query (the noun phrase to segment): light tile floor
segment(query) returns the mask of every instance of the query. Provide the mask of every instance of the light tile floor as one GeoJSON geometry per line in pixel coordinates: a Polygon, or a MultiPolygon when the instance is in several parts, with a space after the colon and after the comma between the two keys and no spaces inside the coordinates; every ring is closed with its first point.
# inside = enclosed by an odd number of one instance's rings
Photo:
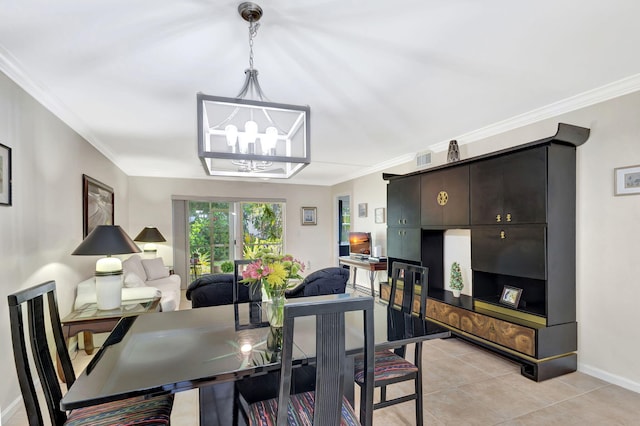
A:
{"type": "MultiPolygon", "coordinates": [[[[640,394],[603,381],[583,373],[577,372],[538,383],[532,381],[520,375],[519,365],[469,343],[453,338],[426,342],[423,349],[424,421],[426,425],[581,425],[640,425],[640,394]]],[[[173,426],[198,426],[198,391],[193,391],[177,393],[171,420],[173,426]]],[[[374,425],[415,425],[413,402],[408,402],[374,412],[374,425]]],[[[10,419],[3,419],[3,426],[20,426],[27,425],[26,417],[22,409],[10,419]]],[[[74,367],[80,372],[91,358],[81,351],[74,359],[74,367]]],[[[391,386],[388,391],[390,397],[412,386],[408,383],[391,386]]],[[[191,304],[184,300],[181,309],[189,309],[191,304]]]]}

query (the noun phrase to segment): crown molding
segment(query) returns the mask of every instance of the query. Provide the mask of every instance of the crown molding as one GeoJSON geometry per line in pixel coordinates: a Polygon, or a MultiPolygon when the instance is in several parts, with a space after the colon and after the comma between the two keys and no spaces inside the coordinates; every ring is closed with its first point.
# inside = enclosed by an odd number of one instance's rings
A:
{"type": "Polygon", "coordinates": [[[12,55],[4,46],[0,45],[0,70],[38,102],[96,148],[100,152],[104,155],[117,166],[116,157],[92,132],[83,120],[62,103],[59,99],[54,96],[41,84],[24,71],[24,69],[19,60],[12,55]]]}
{"type": "MultiPolygon", "coordinates": [[[[640,73],[626,78],[545,106],[528,112],[452,138],[458,141],[458,145],[464,145],[547,119],[596,104],[640,90],[640,73]]],[[[428,149],[437,152],[447,151],[450,139],[428,146],[428,149]]]]}

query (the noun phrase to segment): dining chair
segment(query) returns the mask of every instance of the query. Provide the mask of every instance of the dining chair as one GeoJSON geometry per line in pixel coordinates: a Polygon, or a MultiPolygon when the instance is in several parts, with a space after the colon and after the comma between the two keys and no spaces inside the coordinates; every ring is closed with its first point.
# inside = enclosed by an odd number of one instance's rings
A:
{"type": "Polygon", "coordinates": [[[288,300],[284,308],[283,344],[278,398],[253,403],[249,408],[249,425],[303,425],[327,426],[360,424],[352,407],[344,396],[345,384],[345,372],[348,362],[345,346],[345,312],[361,311],[364,319],[362,333],[364,341],[363,372],[365,387],[360,403],[360,422],[366,425],[372,425],[372,411],[365,409],[373,404],[373,355],[374,349],[373,300],[372,296],[356,296],[348,294],[320,296],[288,300]],[[316,367],[315,390],[298,394],[291,394],[292,355],[294,323],[299,317],[315,317],[316,327],[315,343],[316,351],[316,367]]]}
{"type": "MultiPolygon", "coordinates": [[[[374,357],[374,388],[380,388],[380,400],[372,405],[373,410],[387,407],[393,405],[415,400],[415,409],[416,425],[421,426],[423,422],[422,360],[422,342],[416,342],[415,346],[413,363],[405,359],[406,347],[402,347],[391,350],[376,351],[374,357]],[[414,380],[414,389],[413,393],[387,400],[387,385],[414,380]]],[[[392,262],[391,288],[389,302],[389,309],[394,309],[410,315],[417,315],[422,318],[425,316],[428,274],[428,268],[400,262],[392,262]],[[401,304],[396,304],[396,296],[400,291],[402,295],[402,300],[401,304]],[[417,310],[414,301],[418,294],[419,298],[417,310]],[[416,287],[421,291],[417,294],[416,287]]],[[[355,381],[361,388],[365,384],[364,363],[361,357],[356,357],[355,366],[355,381]]]]}
{"type": "Polygon", "coordinates": [[[76,379],[62,331],[57,303],[55,281],[49,281],[30,288],[8,295],[12,343],[18,378],[30,426],[40,426],[44,424],[37,393],[37,389],[28,355],[29,346],[48,409],[51,425],[83,425],[100,426],[113,425],[169,425],[173,403],[173,395],[164,395],[153,397],[141,396],[74,410],[67,412],[59,409],[62,392],[50,350],[50,345],[55,348],[67,386],[72,386],[76,379]],[[23,313],[23,304],[27,307],[28,323],[24,324],[23,313]],[[47,329],[47,321],[52,329],[53,343],[47,329]]]}

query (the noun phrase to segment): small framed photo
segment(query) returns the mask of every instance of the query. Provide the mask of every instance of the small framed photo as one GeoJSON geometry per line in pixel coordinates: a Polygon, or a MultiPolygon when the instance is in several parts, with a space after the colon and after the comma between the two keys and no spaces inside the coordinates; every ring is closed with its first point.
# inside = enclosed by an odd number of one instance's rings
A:
{"type": "Polygon", "coordinates": [[[12,205],[12,171],[11,148],[0,143],[0,205],[5,205],[9,206],[12,205]]]}
{"type": "Polygon", "coordinates": [[[83,239],[94,229],[99,225],[114,225],[114,192],[113,188],[95,179],[83,174],[83,239]]]}
{"type": "Polygon", "coordinates": [[[368,207],[367,203],[362,203],[358,204],[358,217],[364,218],[367,217],[367,207],[368,207]]]}
{"type": "Polygon", "coordinates": [[[315,207],[302,207],[301,210],[301,224],[304,225],[317,225],[317,208],[315,207]]]}
{"type": "Polygon", "coordinates": [[[518,307],[519,303],[522,293],[522,289],[505,285],[502,292],[500,299],[500,303],[516,308],[518,307]]]}
{"type": "Polygon", "coordinates": [[[375,223],[385,223],[385,208],[381,207],[383,208],[376,208],[374,212],[375,214],[375,223]]]}
{"type": "Polygon", "coordinates": [[[635,166],[622,167],[614,169],[615,181],[615,196],[624,195],[640,194],[640,164],[635,166]]]}

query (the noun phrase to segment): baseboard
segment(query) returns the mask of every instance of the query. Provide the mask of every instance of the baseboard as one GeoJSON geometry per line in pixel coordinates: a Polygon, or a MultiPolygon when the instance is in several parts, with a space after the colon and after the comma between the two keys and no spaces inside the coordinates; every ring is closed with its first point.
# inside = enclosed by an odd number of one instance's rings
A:
{"type": "Polygon", "coordinates": [[[578,371],[579,371],[597,378],[624,388],[637,393],[640,393],[640,383],[632,381],[623,377],[616,375],[610,373],[600,369],[582,363],[578,363],[578,371]]]}
{"type": "Polygon", "coordinates": [[[13,416],[20,408],[23,403],[22,397],[20,396],[9,404],[5,409],[0,412],[0,426],[1,426],[4,421],[5,424],[12,420],[13,416]]]}

